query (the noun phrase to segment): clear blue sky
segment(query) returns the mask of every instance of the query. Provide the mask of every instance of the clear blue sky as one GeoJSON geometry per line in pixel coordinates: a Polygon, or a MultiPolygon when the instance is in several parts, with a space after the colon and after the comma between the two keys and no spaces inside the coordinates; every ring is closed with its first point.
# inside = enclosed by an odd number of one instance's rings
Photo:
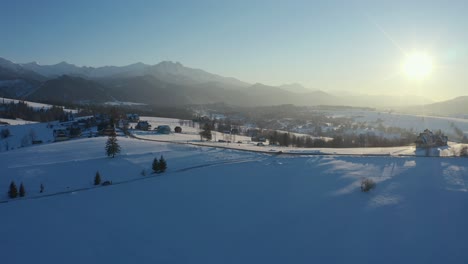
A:
{"type": "Polygon", "coordinates": [[[232,76],[252,83],[259,82],[274,85],[285,83],[299,82],[309,87],[326,90],[356,91],[379,94],[384,93],[421,94],[434,99],[444,99],[460,95],[468,95],[468,9],[466,1],[306,1],[201,1],[135,1],[105,0],[101,1],[31,0],[0,0],[0,56],[15,62],[25,62],[36,61],[40,64],[53,64],[61,61],[88,66],[123,65],[139,62],[155,64],[163,60],[178,61],[188,66],[227,76],[232,76]],[[431,74],[423,80],[414,81],[399,73],[406,53],[423,50],[432,56],[435,66],[431,74]]]}

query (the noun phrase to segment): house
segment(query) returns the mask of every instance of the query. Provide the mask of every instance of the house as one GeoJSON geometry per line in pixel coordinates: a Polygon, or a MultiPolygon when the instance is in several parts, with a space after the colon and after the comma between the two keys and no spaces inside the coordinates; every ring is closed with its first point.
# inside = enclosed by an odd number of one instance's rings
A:
{"type": "Polygon", "coordinates": [[[64,141],[69,139],[68,131],[65,129],[57,129],[53,131],[53,135],[56,142],[59,141],[64,141]]]}
{"type": "Polygon", "coordinates": [[[155,130],[156,130],[158,134],[169,134],[171,133],[171,129],[170,126],[166,125],[162,125],[158,126],[155,130]]]}
{"type": "Polygon", "coordinates": [[[127,114],[126,117],[127,115],[127,120],[130,122],[137,122],[141,119],[140,118],[138,114],[127,114]]]}
{"type": "Polygon", "coordinates": [[[415,142],[417,148],[437,147],[440,146],[447,146],[448,141],[448,137],[443,134],[442,132],[434,133],[428,129],[425,129],[423,133],[420,133],[415,142]]]}
{"type": "Polygon", "coordinates": [[[99,135],[105,136],[109,136],[115,134],[116,132],[114,127],[108,126],[108,127],[103,129],[99,131],[99,135]]]}
{"type": "Polygon", "coordinates": [[[146,131],[150,129],[151,127],[151,125],[147,122],[149,121],[138,121],[137,126],[136,124],[135,129],[144,130],[146,131]]]}
{"type": "Polygon", "coordinates": [[[260,136],[255,136],[257,137],[253,137],[252,136],[251,141],[256,142],[266,142],[266,137],[260,136]]]}

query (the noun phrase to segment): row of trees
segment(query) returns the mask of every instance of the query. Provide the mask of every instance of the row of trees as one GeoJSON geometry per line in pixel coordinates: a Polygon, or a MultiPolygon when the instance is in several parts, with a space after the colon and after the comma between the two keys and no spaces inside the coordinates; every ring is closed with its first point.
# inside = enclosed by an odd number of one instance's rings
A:
{"type": "Polygon", "coordinates": [[[48,122],[57,120],[64,121],[68,121],[69,117],[69,113],[65,112],[62,107],[57,106],[53,106],[49,108],[43,108],[39,109],[31,107],[25,102],[20,101],[16,103],[14,102],[5,103],[5,102],[0,103],[0,117],[10,119],[14,119],[18,118],[26,120],[41,122],[48,122]]]}
{"type": "MultiPolygon", "coordinates": [[[[162,173],[166,171],[167,167],[167,163],[163,156],[161,155],[159,159],[158,158],[154,158],[152,165],[153,174],[154,173],[162,173]]],[[[97,171],[94,178],[94,185],[100,185],[102,181],[101,176],[99,171],[97,171]]],[[[146,174],[145,170],[143,170],[142,175],[145,176],[146,174]]],[[[103,183],[106,184],[104,183],[109,182],[107,181],[103,183]]]]}
{"type": "Polygon", "coordinates": [[[11,181],[9,189],[8,194],[10,198],[17,198],[19,194],[20,197],[24,197],[26,194],[25,188],[22,182],[21,182],[20,186],[19,191],[14,181],[11,181]]]}
{"type": "Polygon", "coordinates": [[[167,167],[167,163],[162,155],[161,155],[160,159],[154,158],[152,165],[153,174],[154,173],[162,173],[166,171],[167,167]]]}
{"type": "Polygon", "coordinates": [[[297,136],[294,134],[274,131],[266,135],[270,143],[282,146],[287,146],[311,148],[318,148],[322,147],[339,148],[366,147],[386,147],[410,145],[415,141],[416,137],[391,138],[387,138],[371,134],[367,134],[338,136],[335,137],[331,140],[326,141],[322,139],[315,139],[309,136],[297,136]]]}
{"type": "MultiPolygon", "coordinates": [[[[403,137],[395,138],[387,138],[382,136],[378,136],[374,134],[361,134],[357,135],[355,134],[335,136],[332,140],[326,140],[309,136],[297,136],[292,133],[286,133],[280,132],[276,131],[263,132],[264,136],[269,140],[270,144],[282,146],[288,146],[308,148],[319,148],[323,147],[340,148],[365,147],[383,147],[402,146],[411,144],[415,141],[416,136],[411,134],[407,134],[403,137]]],[[[211,131],[214,129],[211,123],[208,122],[203,125],[203,129],[200,133],[201,139],[210,140],[212,139],[212,135],[211,131]]]]}

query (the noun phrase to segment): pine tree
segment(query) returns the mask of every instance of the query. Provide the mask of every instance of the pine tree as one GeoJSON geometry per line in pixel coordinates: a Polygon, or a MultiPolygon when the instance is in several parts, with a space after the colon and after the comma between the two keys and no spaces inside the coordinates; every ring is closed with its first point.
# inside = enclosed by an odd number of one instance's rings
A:
{"type": "Polygon", "coordinates": [[[109,135],[108,139],[106,143],[106,148],[105,146],[107,156],[112,156],[112,158],[114,158],[116,154],[120,153],[121,148],[117,141],[116,134],[114,133],[110,135],[109,135]]]}
{"type": "Polygon", "coordinates": [[[9,191],[8,193],[10,198],[16,198],[18,195],[18,191],[15,183],[14,182],[13,180],[10,185],[9,191]]]}
{"type": "Polygon", "coordinates": [[[210,140],[212,139],[211,127],[206,123],[203,128],[203,129],[204,130],[199,133],[202,140],[204,138],[209,141],[210,140]]]}
{"type": "Polygon", "coordinates": [[[155,173],[159,173],[160,171],[160,164],[157,158],[154,158],[152,165],[153,172],[155,173]]]}
{"type": "Polygon", "coordinates": [[[159,166],[160,172],[165,172],[167,168],[167,164],[165,160],[161,154],[161,156],[159,160],[159,166]]]}
{"type": "Polygon", "coordinates": [[[97,171],[94,179],[94,185],[99,185],[101,183],[101,179],[99,171],[97,171]]]}
{"type": "Polygon", "coordinates": [[[20,197],[24,197],[26,193],[25,190],[23,183],[21,182],[19,190],[19,195],[20,197]]]}

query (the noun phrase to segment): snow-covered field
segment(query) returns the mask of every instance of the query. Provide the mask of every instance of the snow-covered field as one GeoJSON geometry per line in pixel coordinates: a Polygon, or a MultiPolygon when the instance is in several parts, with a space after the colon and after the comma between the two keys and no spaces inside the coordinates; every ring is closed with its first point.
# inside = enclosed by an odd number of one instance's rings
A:
{"type": "MultiPolygon", "coordinates": [[[[192,127],[185,124],[181,125],[179,119],[166,118],[156,117],[145,117],[140,117],[140,120],[144,120],[151,124],[151,131],[147,131],[131,130],[131,133],[140,138],[146,139],[166,141],[177,142],[200,142],[200,137],[199,132],[201,131],[198,126],[192,127]],[[167,125],[171,127],[172,133],[167,135],[163,134],[157,134],[153,129],[160,125],[167,125]],[[175,126],[180,126],[182,129],[182,133],[173,133],[175,126]]],[[[224,140],[233,142],[242,141],[246,142],[251,140],[250,137],[235,135],[229,135],[222,133],[213,131],[212,133],[213,141],[224,140]]],[[[189,122],[186,119],[185,122],[189,122]]]]}
{"type": "Polygon", "coordinates": [[[128,102],[116,101],[113,101],[109,102],[105,102],[106,105],[117,106],[140,106],[145,105],[147,104],[132,102],[128,102]]]}
{"type": "Polygon", "coordinates": [[[463,158],[314,156],[271,155],[225,149],[145,141],[119,137],[123,152],[113,160],[104,156],[105,137],[77,140],[0,152],[0,199],[10,201],[0,204],[0,259],[5,263],[320,263],[466,263],[468,259],[468,187],[468,161],[463,158]],[[26,199],[7,200],[6,193],[11,180],[25,183],[27,194],[26,199]],[[149,173],[153,158],[163,154],[168,163],[168,172],[157,176],[149,173]],[[372,178],[378,186],[369,193],[361,193],[358,187],[363,177],[372,178]],[[92,184],[94,175],[98,169],[103,179],[113,181],[113,185],[95,188],[92,184]],[[40,195],[39,186],[43,182],[46,191],[40,195]],[[147,170],[147,176],[141,176],[141,170],[147,170]]]}

